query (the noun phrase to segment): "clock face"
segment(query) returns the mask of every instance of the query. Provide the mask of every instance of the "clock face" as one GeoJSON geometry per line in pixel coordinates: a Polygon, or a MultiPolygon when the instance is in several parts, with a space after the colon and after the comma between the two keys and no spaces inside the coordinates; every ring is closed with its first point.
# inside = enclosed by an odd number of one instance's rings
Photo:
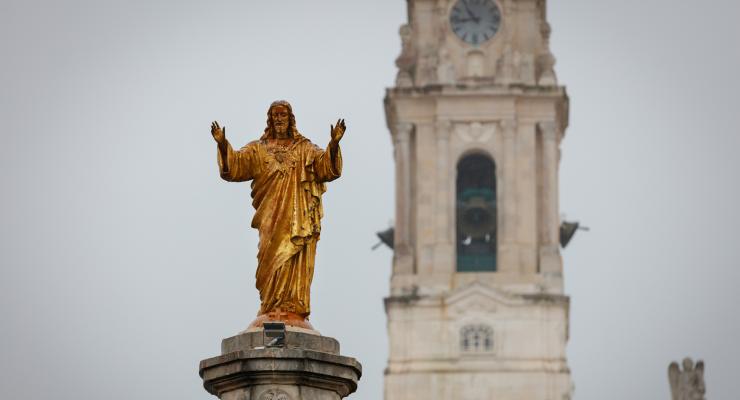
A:
{"type": "Polygon", "coordinates": [[[501,13],[497,4],[492,0],[458,0],[452,9],[450,17],[450,22],[453,32],[460,38],[467,43],[476,46],[481,44],[492,38],[498,32],[501,21],[501,13]]]}

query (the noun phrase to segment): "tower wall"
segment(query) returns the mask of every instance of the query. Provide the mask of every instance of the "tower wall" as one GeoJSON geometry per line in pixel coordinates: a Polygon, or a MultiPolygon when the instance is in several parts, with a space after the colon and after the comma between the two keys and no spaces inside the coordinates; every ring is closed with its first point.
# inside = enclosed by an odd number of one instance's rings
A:
{"type": "Polygon", "coordinates": [[[396,62],[399,69],[395,87],[387,90],[385,103],[388,126],[393,139],[396,168],[396,206],[394,255],[390,294],[386,301],[390,350],[385,382],[385,400],[438,399],[566,399],[571,397],[571,381],[565,351],[568,335],[569,298],[563,294],[562,267],[559,245],[558,170],[561,141],[568,123],[568,98],[564,87],[558,85],[553,68],[555,60],[549,49],[550,28],[545,17],[545,0],[505,0],[494,2],[500,16],[497,32],[489,40],[473,44],[465,29],[475,34],[476,25],[463,25],[476,16],[480,22],[496,16],[491,3],[483,0],[466,5],[452,0],[409,0],[409,22],[401,28],[402,52],[396,62]],[[487,154],[495,163],[495,272],[458,272],[458,250],[461,245],[456,179],[458,162],[468,154],[487,154]]]}

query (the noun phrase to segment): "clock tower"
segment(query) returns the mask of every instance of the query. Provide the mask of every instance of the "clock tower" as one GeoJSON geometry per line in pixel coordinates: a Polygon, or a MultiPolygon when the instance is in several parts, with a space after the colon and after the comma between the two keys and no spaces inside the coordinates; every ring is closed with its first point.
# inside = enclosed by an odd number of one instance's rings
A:
{"type": "Polygon", "coordinates": [[[393,141],[396,170],[396,209],[393,262],[390,295],[385,299],[390,349],[385,378],[385,400],[487,399],[508,400],[570,400],[572,385],[565,349],[568,338],[569,299],[563,292],[563,269],[559,243],[558,170],[561,141],[568,122],[568,98],[564,87],[558,84],[553,68],[555,60],[549,49],[550,27],[546,19],[546,0],[408,0],[408,23],[400,28],[402,47],[395,87],[388,88],[385,100],[386,116],[393,141]]]}

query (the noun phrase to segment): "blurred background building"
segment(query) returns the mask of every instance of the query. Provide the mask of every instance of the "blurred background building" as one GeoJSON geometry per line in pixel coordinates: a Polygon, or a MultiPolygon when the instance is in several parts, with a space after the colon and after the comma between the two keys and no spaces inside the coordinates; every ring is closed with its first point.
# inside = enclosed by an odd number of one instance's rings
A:
{"type": "Polygon", "coordinates": [[[400,28],[402,52],[396,61],[398,72],[395,87],[387,90],[385,101],[386,118],[394,143],[396,198],[393,265],[390,294],[385,300],[390,348],[385,383],[385,400],[446,399],[571,399],[572,385],[565,351],[569,333],[569,299],[564,293],[560,248],[559,180],[560,144],[568,124],[569,101],[564,87],[557,83],[549,40],[550,33],[545,0],[408,0],[408,22],[400,28]]]}

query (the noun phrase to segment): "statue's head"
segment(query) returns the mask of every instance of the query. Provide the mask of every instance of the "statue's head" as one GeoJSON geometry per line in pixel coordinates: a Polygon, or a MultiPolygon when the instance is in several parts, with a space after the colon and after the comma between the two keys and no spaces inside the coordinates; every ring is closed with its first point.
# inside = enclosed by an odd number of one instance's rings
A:
{"type": "Polygon", "coordinates": [[[683,359],[682,363],[684,371],[687,372],[692,371],[694,367],[694,365],[693,361],[689,358],[688,357],[683,359]]]}
{"type": "Polygon", "coordinates": [[[295,118],[290,103],[284,100],[279,100],[272,103],[268,110],[267,127],[265,130],[266,137],[279,138],[297,137],[298,135],[295,118]]]}

